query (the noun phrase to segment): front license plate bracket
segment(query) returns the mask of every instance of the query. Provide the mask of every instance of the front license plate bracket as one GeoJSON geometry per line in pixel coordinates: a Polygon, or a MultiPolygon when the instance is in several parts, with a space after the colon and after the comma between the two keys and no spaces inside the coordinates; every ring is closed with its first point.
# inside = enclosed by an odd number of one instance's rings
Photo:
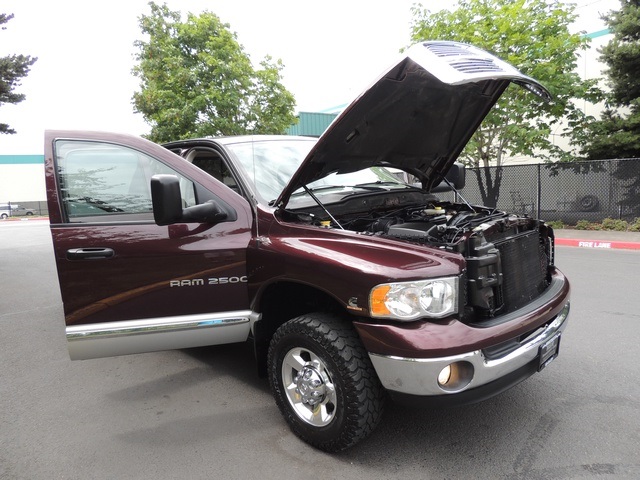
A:
{"type": "Polygon", "coordinates": [[[559,353],[560,339],[560,333],[547,341],[539,347],[539,357],[538,371],[541,371],[543,369],[557,357],[559,353]]]}

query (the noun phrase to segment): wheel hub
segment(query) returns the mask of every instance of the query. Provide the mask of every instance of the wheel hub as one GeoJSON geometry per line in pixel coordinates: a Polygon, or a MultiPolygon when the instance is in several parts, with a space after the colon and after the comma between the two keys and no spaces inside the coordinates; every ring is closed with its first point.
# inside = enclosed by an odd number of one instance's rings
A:
{"type": "Polygon", "coordinates": [[[326,392],[324,381],[320,373],[312,366],[306,364],[298,373],[294,379],[296,386],[295,390],[301,397],[303,402],[311,406],[314,406],[320,403],[324,400],[326,392]]]}
{"type": "Polygon", "coordinates": [[[336,388],[333,383],[331,374],[322,358],[318,356],[309,349],[300,347],[293,347],[284,356],[281,369],[282,383],[287,400],[300,420],[315,427],[325,427],[333,421],[336,415],[338,400],[336,388]]]}

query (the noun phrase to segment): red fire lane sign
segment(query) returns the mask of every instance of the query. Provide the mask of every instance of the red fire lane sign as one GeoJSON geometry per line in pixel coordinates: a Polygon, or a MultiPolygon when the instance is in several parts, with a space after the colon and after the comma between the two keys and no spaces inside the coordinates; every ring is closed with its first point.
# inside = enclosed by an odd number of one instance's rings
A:
{"type": "Polygon", "coordinates": [[[587,240],[577,239],[555,238],[555,245],[566,246],[570,246],[583,248],[604,249],[640,249],[640,242],[607,241],[587,240]]]}

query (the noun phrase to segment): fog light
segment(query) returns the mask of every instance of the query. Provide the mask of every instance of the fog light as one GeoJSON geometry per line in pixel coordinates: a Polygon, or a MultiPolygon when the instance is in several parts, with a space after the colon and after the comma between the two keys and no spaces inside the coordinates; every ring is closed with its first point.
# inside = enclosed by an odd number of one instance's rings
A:
{"type": "Polygon", "coordinates": [[[449,381],[451,377],[451,365],[447,365],[446,367],[442,369],[438,376],[438,382],[440,386],[445,386],[449,381]]]}
{"type": "Polygon", "coordinates": [[[437,379],[439,387],[444,391],[450,393],[460,392],[468,387],[472,380],[474,375],[474,368],[471,363],[464,361],[459,361],[448,365],[443,368],[438,375],[437,379]]]}

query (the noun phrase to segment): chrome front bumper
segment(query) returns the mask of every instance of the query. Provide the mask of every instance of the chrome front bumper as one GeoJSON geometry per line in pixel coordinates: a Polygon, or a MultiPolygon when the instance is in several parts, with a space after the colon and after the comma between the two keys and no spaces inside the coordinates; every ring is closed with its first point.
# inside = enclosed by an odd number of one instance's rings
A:
{"type": "Polygon", "coordinates": [[[448,357],[430,358],[407,358],[374,354],[370,354],[371,361],[383,386],[389,391],[408,395],[432,397],[459,394],[491,383],[509,375],[538,360],[541,354],[541,347],[545,346],[560,334],[566,327],[569,310],[568,302],[558,315],[548,324],[535,331],[514,350],[500,358],[487,358],[482,350],[478,350],[448,357]],[[438,376],[448,365],[462,365],[464,372],[468,379],[452,387],[445,387],[439,383],[438,376]]]}

